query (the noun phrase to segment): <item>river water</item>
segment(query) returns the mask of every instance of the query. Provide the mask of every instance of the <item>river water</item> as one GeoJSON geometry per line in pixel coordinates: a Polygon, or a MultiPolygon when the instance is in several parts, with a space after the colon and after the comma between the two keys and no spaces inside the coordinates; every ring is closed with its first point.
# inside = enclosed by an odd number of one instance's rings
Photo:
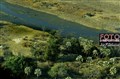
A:
{"type": "Polygon", "coordinates": [[[87,27],[83,25],[73,22],[62,19],[54,15],[43,12],[33,10],[33,9],[26,8],[21,6],[15,5],[5,2],[1,2],[0,5],[0,11],[4,12],[5,13],[9,15],[1,15],[0,18],[1,16],[0,20],[5,20],[20,24],[28,25],[29,27],[38,29],[43,28],[43,29],[46,28],[54,30],[59,30],[61,34],[65,36],[68,35],[72,34],[73,35],[77,37],[81,37],[79,36],[94,40],[99,40],[99,33],[104,33],[108,32],[104,30],[99,30],[87,27]]]}

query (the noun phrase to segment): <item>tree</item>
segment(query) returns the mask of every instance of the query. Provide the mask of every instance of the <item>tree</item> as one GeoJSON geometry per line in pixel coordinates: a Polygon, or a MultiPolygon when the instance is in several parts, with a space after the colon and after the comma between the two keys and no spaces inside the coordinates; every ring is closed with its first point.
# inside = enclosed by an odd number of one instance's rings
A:
{"type": "Polygon", "coordinates": [[[69,38],[65,38],[64,37],[63,42],[61,46],[60,45],[61,53],[65,53],[66,54],[67,53],[68,54],[72,53],[77,54],[80,52],[81,52],[81,50],[78,39],[73,37],[69,38]]]}
{"type": "Polygon", "coordinates": [[[25,67],[24,71],[27,76],[31,73],[31,68],[29,67],[25,67]]]}
{"type": "Polygon", "coordinates": [[[67,74],[68,70],[64,64],[65,63],[58,63],[56,64],[52,67],[48,73],[50,76],[55,78],[56,76],[56,78],[59,77],[63,77],[67,76],[67,74]]]}
{"type": "Polygon", "coordinates": [[[42,72],[41,69],[37,68],[38,69],[35,69],[34,73],[38,78],[41,74],[42,76],[42,72]]]}
{"type": "Polygon", "coordinates": [[[90,50],[94,45],[92,44],[94,44],[92,40],[84,39],[86,38],[79,37],[79,43],[81,47],[82,45],[84,54],[89,55],[90,50]]]}
{"type": "Polygon", "coordinates": [[[78,57],[77,55],[76,61],[78,61],[83,62],[83,58],[80,54],[78,57]]]}

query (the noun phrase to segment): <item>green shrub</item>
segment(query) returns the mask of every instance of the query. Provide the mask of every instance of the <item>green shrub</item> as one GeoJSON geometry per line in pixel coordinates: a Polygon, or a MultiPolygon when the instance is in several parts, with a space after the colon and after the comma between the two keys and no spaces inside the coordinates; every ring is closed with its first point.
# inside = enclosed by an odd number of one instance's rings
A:
{"type": "Polygon", "coordinates": [[[68,70],[64,64],[65,63],[58,63],[56,64],[50,69],[48,73],[51,77],[55,78],[56,76],[56,78],[59,77],[64,77],[68,75],[68,70]]]}
{"type": "Polygon", "coordinates": [[[48,45],[47,44],[46,49],[44,53],[44,56],[45,60],[50,60],[55,61],[58,57],[58,53],[60,52],[58,42],[58,40],[54,38],[50,38],[48,42],[47,41],[48,45]]]}
{"type": "Polygon", "coordinates": [[[79,43],[83,48],[83,52],[87,55],[89,55],[91,49],[94,45],[92,44],[94,44],[92,40],[84,39],[86,38],[79,37],[79,43]]]}
{"type": "Polygon", "coordinates": [[[78,57],[77,55],[76,61],[78,61],[83,62],[83,58],[80,54],[78,57]]]}
{"type": "Polygon", "coordinates": [[[29,67],[25,67],[24,71],[26,75],[29,75],[31,72],[31,68],[29,67]]]}
{"type": "Polygon", "coordinates": [[[35,43],[34,42],[32,46],[31,47],[31,51],[32,55],[36,58],[39,58],[42,54],[43,56],[43,54],[45,50],[45,45],[44,45],[39,42],[35,43]]]}
{"type": "Polygon", "coordinates": [[[24,74],[24,68],[28,66],[30,66],[34,67],[36,65],[31,59],[23,57],[24,56],[10,56],[12,57],[8,57],[4,62],[3,65],[5,68],[6,69],[10,69],[14,75],[19,76],[21,75],[19,74],[24,74]]]}
{"type": "Polygon", "coordinates": [[[105,67],[109,67],[110,66],[110,62],[108,61],[103,61],[102,65],[105,67]]]}
{"type": "Polygon", "coordinates": [[[97,50],[93,50],[93,53],[94,57],[98,56],[98,51],[97,50]]]}
{"type": "Polygon", "coordinates": [[[101,55],[103,55],[103,57],[108,57],[111,53],[110,49],[101,47],[100,50],[101,55]]]}
{"type": "Polygon", "coordinates": [[[110,58],[109,60],[110,64],[115,64],[116,60],[116,58],[110,58]]]}
{"type": "Polygon", "coordinates": [[[35,69],[34,73],[38,78],[41,74],[42,76],[42,72],[41,69],[37,68],[38,69],[35,69]]]}
{"type": "Polygon", "coordinates": [[[71,77],[67,77],[64,79],[73,79],[71,77]]]}
{"type": "Polygon", "coordinates": [[[60,47],[61,53],[70,54],[71,53],[78,54],[82,51],[81,50],[78,39],[73,37],[69,38],[64,38],[62,43],[60,47]]]}
{"type": "Polygon", "coordinates": [[[92,57],[87,57],[86,61],[89,62],[93,61],[92,60],[92,57]]]}
{"type": "Polygon", "coordinates": [[[109,70],[111,75],[115,75],[117,72],[116,66],[115,68],[114,66],[109,69],[111,70],[109,70]]]}

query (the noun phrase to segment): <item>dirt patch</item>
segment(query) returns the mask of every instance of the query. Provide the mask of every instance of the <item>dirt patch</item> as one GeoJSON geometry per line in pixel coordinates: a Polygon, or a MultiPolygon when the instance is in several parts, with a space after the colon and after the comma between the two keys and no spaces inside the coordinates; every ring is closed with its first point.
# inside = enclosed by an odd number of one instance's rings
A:
{"type": "Polygon", "coordinates": [[[22,38],[17,38],[12,40],[14,41],[14,42],[18,44],[19,43],[21,42],[22,38]]]}

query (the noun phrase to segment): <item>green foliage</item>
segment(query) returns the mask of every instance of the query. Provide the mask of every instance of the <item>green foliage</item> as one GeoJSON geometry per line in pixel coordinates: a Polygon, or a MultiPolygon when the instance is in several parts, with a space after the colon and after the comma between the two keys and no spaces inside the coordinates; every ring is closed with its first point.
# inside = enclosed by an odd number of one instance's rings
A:
{"type": "Polygon", "coordinates": [[[95,57],[98,56],[98,51],[97,50],[93,50],[93,54],[95,57]]]}
{"type": "Polygon", "coordinates": [[[8,57],[5,61],[3,65],[6,69],[9,69],[14,73],[18,75],[21,73],[23,73],[24,68],[26,65],[25,58],[22,56],[10,56],[12,57],[8,57]]]}
{"type": "Polygon", "coordinates": [[[77,55],[76,61],[78,61],[83,62],[83,58],[80,54],[78,57],[77,55]]]}
{"type": "Polygon", "coordinates": [[[67,61],[74,61],[78,55],[76,54],[69,54],[63,55],[65,54],[60,54],[59,57],[58,61],[64,62],[67,61]]]}
{"type": "Polygon", "coordinates": [[[71,77],[67,77],[64,79],[73,79],[71,77]]]}
{"type": "Polygon", "coordinates": [[[71,47],[71,45],[72,47],[71,42],[66,42],[66,47],[71,47]]]}
{"type": "Polygon", "coordinates": [[[114,66],[109,69],[111,70],[109,70],[111,75],[115,75],[117,72],[116,66],[115,68],[114,66]]]}
{"type": "Polygon", "coordinates": [[[92,44],[94,44],[92,40],[84,39],[86,38],[79,37],[79,42],[80,44],[83,48],[83,52],[86,53],[86,54],[90,52],[90,50],[94,45],[92,44]]]}
{"type": "Polygon", "coordinates": [[[48,44],[44,53],[44,57],[46,60],[50,60],[55,61],[58,57],[59,49],[58,40],[54,38],[50,38],[48,42],[47,41],[48,44]]]}
{"type": "Polygon", "coordinates": [[[68,70],[64,64],[65,63],[58,63],[56,64],[52,67],[48,73],[51,77],[64,77],[68,75],[68,70]]]}
{"type": "Polygon", "coordinates": [[[103,57],[106,57],[110,55],[111,53],[110,49],[101,47],[100,50],[101,55],[103,55],[103,57]]]}
{"type": "Polygon", "coordinates": [[[63,41],[62,45],[60,45],[60,46],[61,53],[67,53],[65,54],[70,53],[79,54],[77,53],[81,52],[81,48],[79,44],[79,42],[77,38],[72,37],[70,38],[64,38],[63,41]]]}
{"type": "Polygon", "coordinates": [[[25,73],[25,74],[29,75],[31,72],[31,68],[29,67],[25,67],[24,71],[25,73]]]}
{"type": "Polygon", "coordinates": [[[97,64],[101,66],[103,65],[103,62],[102,61],[98,61],[97,64]]]}
{"type": "Polygon", "coordinates": [[[14,75],[19,76],[21,75],[19,74],[24,74],[24,68],[28,66],[36,67],[35,66],[37,65],[33,62],[35,61],[32,61],[32,59],[24,57],[25,56],[11,56],[7,58],[6,58],[3,64],[3,67],[5,67],[5,69],[10,69],[14,75]]]}
{"type": "Polygon", "coordinates": [[[102,65],[105,67],[109,67],[110,66],[110,62],[108,61],[103,61],[102,65]]]}
{"type": "Polygon", "coordinates": [[[115,64],[116,60],[116,58],[110,58],[109,61],[111,64],[115,64]]]}
{"type": "Polygon", "coordinates": [[[120,46],[111,46],[113,47],[109,47],[109,48],[111,51],[110,57],[120,57],[120,46]]]}
{"type": "Polygon", "coordinates": [[[92,60],[92,57],[87,57],[86,61],[89,62],[93,61],[92,60]]]}
{"type": "Polygon", "coordinates": [[[37,58],[41,57],[40,56],[41,54],[42,56],[45,50],[46,45],[44,43],[44,45],[39,42],[35,42],[35,44],[34,42],[31,48],[32,55],[36,57],[37,58]]]}
{"type": "Polygon", "coordinates": [[[38,69],[35,69],[34,73],[38,78],[41,74],[42,76],[42,72],[41,69],[37,68],[38,69]]]}

